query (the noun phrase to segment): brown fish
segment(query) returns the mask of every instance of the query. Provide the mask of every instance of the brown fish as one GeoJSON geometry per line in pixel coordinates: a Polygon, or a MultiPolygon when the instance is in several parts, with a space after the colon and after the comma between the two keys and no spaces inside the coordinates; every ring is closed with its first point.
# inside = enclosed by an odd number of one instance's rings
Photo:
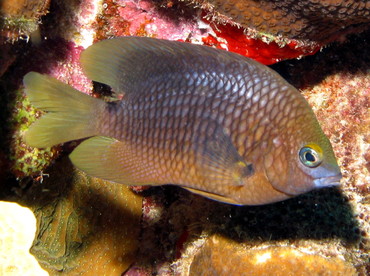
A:
{"type": "Polygon", "coordinates": [[[199,45],[138,37],[124,37],[99,42],[91,46],[81,54],[81,63],[87,76],[93,80],[110,85],[114,92],[124,93],[123,99],[115,102],[107,102],[88,96],[57,80],[34,72],[28,73],[24,78],[26,92],[32,103],[47,113],[30,128],[25,137],[29,145],[41,148],[90,136],[71,153],[70,157],[74,165],[89,175],[129,185],[154,185],[175,184],[207,197],[224,202],[241,205],[257,205],[280,201],[318,188],[339,184],[341,174],[329,141],[322,131],[311,108],[298,91],[268,67],[240,55],[199,45]]]}

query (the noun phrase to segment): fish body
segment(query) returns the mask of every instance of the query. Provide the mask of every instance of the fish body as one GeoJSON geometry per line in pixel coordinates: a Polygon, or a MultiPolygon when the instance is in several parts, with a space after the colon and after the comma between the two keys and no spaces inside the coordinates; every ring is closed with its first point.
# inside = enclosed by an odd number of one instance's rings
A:
{"type": "Polygon", "coordinates": [[[124,37],[99,42],[86,49],[81,56],[81,64],[87,76],[93,80],[109,85],[116,92],[124,95],[121,101],[107,102],[86,95],[50,77],[31,72],[24,77],[25,90],[32,103],[47,113],[29,129],[25,137],[27,144],[36,147],[46,147],[72,140],[89,137],[72,152],[70,157],[75,166],[93,176],[129,185],[154,185],[175,184],[207,197],[224,202],[239,205],[259,205],[283,200],[315,189],[339,184],[341,176],[330,142],[323,133],[313,112],[301,94],[274,71],[259,63],[236,54],[203,46],[148,38],[124,37]]]}

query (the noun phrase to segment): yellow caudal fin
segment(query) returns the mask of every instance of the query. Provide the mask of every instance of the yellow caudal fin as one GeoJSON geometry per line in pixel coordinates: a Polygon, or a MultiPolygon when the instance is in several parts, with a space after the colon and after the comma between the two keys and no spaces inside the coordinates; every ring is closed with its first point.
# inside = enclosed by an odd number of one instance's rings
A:
{"type": "Polygon", "coordinates": [[[34,72],[29,72],[24,78],[25,91],[32,104],[38,108],[47,112],[43,116],[32,125],[25,135],[25,139],[26,143],[33,147],[43,148],[52,146],[60,143],[91,136],[96,135],[96,123],[98,118],[94,118],[94,114],[99,114],[99,110],[103,110],[105,105],[104,101],[89,96],[51,77],[34,72]]]}

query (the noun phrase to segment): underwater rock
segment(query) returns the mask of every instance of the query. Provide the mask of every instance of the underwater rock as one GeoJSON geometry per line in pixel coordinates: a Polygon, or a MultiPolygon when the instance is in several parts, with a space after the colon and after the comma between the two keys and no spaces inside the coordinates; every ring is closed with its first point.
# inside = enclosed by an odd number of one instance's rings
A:
{"type": "Polygon", "coordinates": [[[32,243],[36,229],[36,220],[32,212],[28,208],[22,207],[16,203],[0,201],[0,244],[1,248],[0,253],[0,275],[8,276],[31,275],[45,276],[49,275],[46,271],[42,270],[39,264],[29,252],[29,249],[32,243]]]}
{"type": "Polygon", "coordinates": [[[179,1],[151,1],[123,0],[119,1],[105,0],[103,4],[104,8],[98,16],[95,24],[96,30],[95,41],[111,37],[130,35],[147,36],[172,40],[178,40],[207,45],[235,52],[254,59],[266,64],[271,64],[284,59],[301,57],[301,56],[313,54],[321,48],[321,45],[315,44],[304,45],[296,41],[287,42],[277,38],[273,41],[265,35],[264,37],[246,34],[244,29],[232,24],[217,23],[216,20],[209,20],[205,19],[206,13],[198,7],[190,7],[186,3],[179,1]]]}
{"type": "MultiPolygon", "coordinates": [[[[349,254],[353,255],[352,260],[360,274],[366,275],[370,270],[369,256],[370,248],[370,171],[369,166],[370,138],[370,78],[369,69],[370,59],[367,50],[370,46],[370,29],[359,36],[353,35],[349,42],[333,45],[312,57],[298,61],[287,61],[282,71],[285,77],[295,86],[301,88],[303,94],[311,105],[324,131],[330,139],[342,170],[343,178],[341,191],[353,210],[353,215],[359,226],[356,230],[360,238],[348,250],[349,254]],[[361,254],[356,256],[356,248],[360,250],[361,254]],[[306,72],[301,74],[298,72],[306,72]]],[[[275,68],[279,69],[282,64],[278,64],[275,68]]]]}
{"type": "Polygon", "coordinates": [[[65,41],[72,42],[77,46],[85,48],[93,43],[95,32],[94,24],[97,19],[98,14],[104,9],[102,2],[104,0],[53,0],[51,4],[50,13],[43,18],[43,37],[48,40],[51,39],[64,39],[65,41]]]}
{"type": "Polygon", "coordinates": [[[50,0],[3,0],[0,4],[0,77],[15,60],[18,54],[19,48],[18,41],[29,41],[31,34],[36,42],[40,40],[39,26],[41,17],[47,13],[50,5],[50,0]]]}
{"type": "Polygon", "coordinates": [[[349,0],[337,0],[333,1],[327,0],[322,1],[312,0],[299,0],[301,1],[287,0],[280,1],[272,0],[266,1],[244,0],[211,0],[207,1],[203,0],[183,0],[192,2],[197,4],[210,12],[209,17],[213,18],[215,22],[230,22],[247,29],[248,33],[255,36],[276,37],[281,37],[288,40],[292,39],[296,39],[306,43],[327,43],[341,38],[345,33],[352,32],[370,27],[370,2],[366,0],[359,1],[349,0]]]}
{"type": "Polygon", "coordinates": [[[37,30],[41,16],[45,15],[48,11],[50,4],[50,0],[5,0],[1,1],[0,14],[0,45],[6,42],[14,42],[19,39],[23,39],[28,40],[30,35],[37,30]]]}
{"type": "Polygon", "coordinates": [[[249,248],[241,244],[220,236],[215,235],[208,238],[204,244],[195,255],[189,270],[189,274],[184,273],[181,275],[194,275],[205,276],[218,275],[222,276],[231,275],[274,275],[278,276],[289,275],[311,276],[320,275],[342,275],[351,276],[357,275],[356,270],[343,259],[336,256],[324,257],[319,254],[312,252],[308,253],[290,246],[275,246],[267,247],[249,248]]]}
{"type": "Polygon", "coordinates": [[[94,26],[96,29],[95,41],[118,36],[144,36],[160,38],[171,40],[176,40],[200,42],[204,32],[212,29],[204,24],[200,28],[200,15],[197,14],[197,10],[189,7],[182,3],[169,7],[161,5],[159,1],[143,0],[122,0],[118,1],[108,0],[104,0],[102,10],[97,17],[94,26]]]}
{"type": "Polygon", "coordinates": [[[37,229],[35,239],[31,248],[31,252],[40,263],[42,267],[52,275],[62,271],[64,275],[121,275],[135,259],[136,252],[139,244],[138,240],[140,232],[140,222],[142,206],[142,198],[131,191],[128,187],[89,177],[73,168],[68,158],[63,158],[54,164],[44,177],[42,183],[36,183],[26,191],[20,200],[21,204],[29,207],[35,214],[37,221],[37,229]]]}
{"type": "Polygon", "coordinates": [[[337,154],[338,161],[342,168],[342,172],[344,180],[342,189],[344,193],[350,200],[360,224],[361,237],[360,246],[365,250],[370,250],[370,183],[369,159],[368,154],[370,150],[370,78],[369,74],[361,70],[358,72],[340,72],[326,77],[318,84],[313,88],[307,88],[302,91],[310,103],[314,105],[318,118],[323,124],[323,129],[330,134],[333,146],[337,154]],[[338,121],[334,125],[332,121],[338,121]]]}

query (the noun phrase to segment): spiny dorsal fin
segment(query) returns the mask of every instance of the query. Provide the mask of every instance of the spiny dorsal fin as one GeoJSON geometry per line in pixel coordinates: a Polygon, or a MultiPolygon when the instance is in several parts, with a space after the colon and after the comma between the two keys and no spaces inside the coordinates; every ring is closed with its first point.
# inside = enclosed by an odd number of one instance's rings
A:
{"type": "MultiPolygon", "coordinates": [[[[243,66],[244,73],[250,65],[252,68],[264,66],[252,60],[234,53],[203,46],[180,42],[149,38],[141,37],[122,37],[101,41],[87,48],[81,55],[81,64],[87,76],[95,81],[110,85],[116,93],[138,93],[148,91],[142,86],[150,87],[151,83],[158,84],[158,78],[165,78],[169,80],[172,73],[188,74],[192,75],[195,71],[200,74],[217,71],[225,72],[229,68],[235,68],[238,64],[243,66]]],[[[262,70],[268,70],[265,65],[262,70]]]]}

